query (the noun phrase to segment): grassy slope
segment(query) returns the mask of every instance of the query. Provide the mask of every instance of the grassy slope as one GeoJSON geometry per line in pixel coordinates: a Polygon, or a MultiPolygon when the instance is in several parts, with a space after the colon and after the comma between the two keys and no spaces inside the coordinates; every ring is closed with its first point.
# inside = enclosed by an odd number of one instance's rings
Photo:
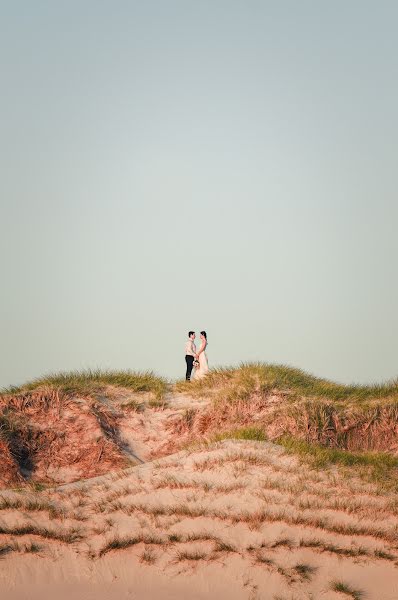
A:
{"type": "MultiPolygon", "coordinates": [[[[395,453],[398,448],[398,380],[379,385],[342,385],[310,375],[301,370],[286,366],[256,363],[242,365],[237,368],[213,369],[206,378],[189,384],[180,381],[176,384],[177,390],[188,392],[194,396],[210,396],[212,401],[206,434],[212,439],[228,438],[262,440],[268,439],[270,430],[276,432],[271,438],[285,447],[287,451],[296,454],[316,467],[322,468],[333,465],[349,469],[353,468],[366,478],[398,491],[398,458],[395,453]],[[280,402],[266,414],[261,412],[272,396],[279,396],[280,402]]],[[[190,414],[190,425],[194,431],[194,418],[190,414]]],[[[203,417],[200,424],[203,429],[203,417]]]]}
{"type": "Polygon", "coordinates": [[[71,465],[80,471],[86,469],[92,475],[103,473],[110,465],[119,466],[127,460],[123,453],[123,445],[119,438],[118,416],[111,403],[103,402],[104,398],[110,397],[120,389],[124,395],[126,390],[136,393],[149,393],[149,405],[160,405],[167,388],[167,381],[150,372],[88,370],[53,374],[36,379],[21,386],[3,390],[0,395],[0,483],[16,482],[34,466],[41,465],[37,477],[42,477],[46,466],[59,468],[71,465]],[[79,421],[85,419],[85,430],[79,434],[79,421]],[[80,434],[81,439],[78,445],[77,440],[80,434]],[[64,413],[69,416],[64,420],[64,413]]]}
{"type": "Polygon", "coordinates": [[[354,402],[363,402],[376,399],[395,398],[398,402],[398,379],[384,384],[364,385],[348,385],[338,384],[329,380],[316,377],[300,369],[284,365],[276,365],[264,363],[243,363],[242,366],[212,369],[207,377],[198,381],[193,380],[189,385],[182,381],[177,383],[177,388],[182,391],[187,390],[196,395],[203,395],[210,391],[221,390],[224,396],[226,391],[230,399],[244,397],[256,388],[263,392],[273,390],[288,391],[311,398],[325,399],[337,402],[345,401],[354,402]]]}
{"type": "MultiPolygon", "coordinates": [[[[317,465],[338,464],[344,467],[354,466],[370,474],[371,478],[397,481],[398,459],[383,452],[368,452],[375,449],[386,449],[398,441],[398,380],[380,385],[342,385],[310,375],[301,370],[286,366],[257,363],[242,365],[236,368],[213,369],[205,379],[188,383],[179,381],[175,387],[177,391],[187,392],[193,396],[209,396],[212,400],[210,409],[211,415],[203,434],[217,440],[227,437],[263,440],[269,437],[269,427],[277,424],[279,433],[271,438],[285,446],[288,451],[298,454],[317,465]],[[276,394],[283,400],[267,416],[254,414],[268,404],[268,398],[276,394]]],[[[107,386],[126,388],[136,392],[151,392],[159,400],[163,397],[167,388],[167,381],[151,372],[87,370],[78,372],[59,373],[36,379],[21,386],[4,390],[0,396],[22,394],[42,388],[56,388],[68,395],[88,395],[106,391],[107,386]]],[[[9,437],[15,424],[10,422],[4,414],[0,426],[0,439],[9,437]]],[[[190,413],[188,427],[194,429],[195,419],[190,413]]]]}
{"type": "Polygon", "coordinates": [[[12,387],[2,390],[2,395],[9,394],[17,394],[34,390],[43,387],[53,387],[58,388],[66,394],[78,394],[87,395],[101,391],[108,385],[130,389],[135,392],[153,392],[159,400],[165,393],[167,384],[166,380],[156,375],[152,371],[144,372],[135,372],[128,370],[119,371],[115,370],[87,370],[50,374],[46,376],[35,379],[19,387],[12,387]]]}

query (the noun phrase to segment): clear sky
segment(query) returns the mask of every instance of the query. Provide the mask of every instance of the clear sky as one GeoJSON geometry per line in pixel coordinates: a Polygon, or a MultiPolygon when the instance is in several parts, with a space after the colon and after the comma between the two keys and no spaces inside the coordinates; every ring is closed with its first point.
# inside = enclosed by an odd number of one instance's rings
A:
{"type": "Polygon", "coordinates": [[[287,363],[341,382],[374,382],[398,376],[397,186],[398,178],[398,3],[393,0],[210,1],[0,0],[0,93],[1,311],[0,386],[14,385],[47,372],[89,367],[153,369],[172,379],[185,371],[183,351],[187,329],[208,330],[210,365],[253,360],[287,363]]]}

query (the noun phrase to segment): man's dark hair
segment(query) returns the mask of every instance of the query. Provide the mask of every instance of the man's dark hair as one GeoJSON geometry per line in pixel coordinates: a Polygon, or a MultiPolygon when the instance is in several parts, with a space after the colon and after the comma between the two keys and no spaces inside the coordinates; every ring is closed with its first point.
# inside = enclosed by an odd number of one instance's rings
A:
{"type": "Polygon", "coordinates": [[[195,333],[194,331],[190,331],[189,330],[188,337],[192,337],[190,336],[195,333]]]}

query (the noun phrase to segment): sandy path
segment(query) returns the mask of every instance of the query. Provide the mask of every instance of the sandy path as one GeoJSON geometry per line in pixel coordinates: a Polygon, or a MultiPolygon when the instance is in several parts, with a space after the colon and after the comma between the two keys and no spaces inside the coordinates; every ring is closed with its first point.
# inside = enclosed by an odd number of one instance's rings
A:
{"type": "Polygon", "coordinates": [[[120,433],[122,438],[130,450],[141,462],[145,462],[162,453],[162,449],[167,446],[172,441],[170,431],[167,425],[173,420],[178,419],[188,410],[199,410],[205,408],[209,403],[209,399],[194,399],[184,394],[168,392],[165,397],[165,406],[158,410],[145,408],[142,412],[132,412],[123,419],[120,426],[120,433]]]}

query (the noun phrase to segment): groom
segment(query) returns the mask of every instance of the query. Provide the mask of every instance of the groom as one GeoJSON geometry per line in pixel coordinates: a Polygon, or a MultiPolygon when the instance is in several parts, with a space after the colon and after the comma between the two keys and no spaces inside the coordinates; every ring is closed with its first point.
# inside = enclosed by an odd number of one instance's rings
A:
{"type": "Polygon", "coordinates": [[[188,335],[188,339],[185,346],[185,350],[186,372],[186,381],[190,381],[193,365],[196,355],[196,347],[194,342],[195,338],[195,331],[189,331],[188,335]]]}

